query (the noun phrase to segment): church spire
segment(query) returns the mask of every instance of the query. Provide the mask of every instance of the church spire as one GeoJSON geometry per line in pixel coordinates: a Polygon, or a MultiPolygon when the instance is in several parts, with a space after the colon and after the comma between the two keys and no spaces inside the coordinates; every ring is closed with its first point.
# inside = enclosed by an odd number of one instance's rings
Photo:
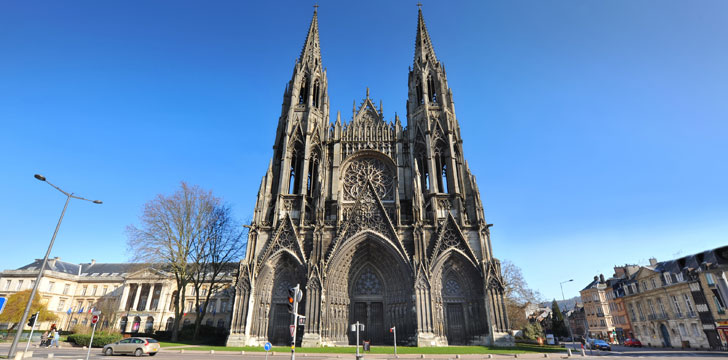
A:
{"type": "Polygon", "coordinates": [[[429,61],[438,62],[426,27],[421,8],[421,4],[418,4],[419,8],[418,13],[418,19],[414,59],[415,63],[424,63],[429,61]]]}
{"type": "Polygon", "coordinates": [[[299,63],[304,64],[312,65],[315,67],[321,63],[321,58],[319,38],[319,33],[317,15],[317,11],[318,5],[315,4],[313,16],[303,48],[299,59],[299,63]]]}

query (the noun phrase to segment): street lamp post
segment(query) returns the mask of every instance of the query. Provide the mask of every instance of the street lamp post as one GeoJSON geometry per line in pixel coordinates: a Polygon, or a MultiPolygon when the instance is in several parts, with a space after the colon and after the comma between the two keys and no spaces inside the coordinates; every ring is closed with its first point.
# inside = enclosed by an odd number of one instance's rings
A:
{"type": "Polygon", "coordinates": [[[59,191],[64,194],[67,198],[63,209],[52,237],[46,253],[41,265],[23,314],[19,323],[19,329],[14,338],[8,354],[8,358],[13,358],[24,327],[29,314],[34,297],[36,293],[49,256],[69,202],[71,198],[92,202],[95,204],[102,204],[102,201],[98,200],[91,200],[66,192],[55,185],[47,181],[45,177],[36,173],[34,176],[37,180],[45,182],[59,191]]]}
{"type": "MultiPolygon", "coordinates": [[[[563,284],[566,283],[575,281],[572,279],[571,279],[564,281],[560,282],[560,286],[562,294],[562,299],[565,303],[565,298],[563,290],[563,284]]],[[[568,318],[567,317],[566,322],[567,328],[569,332],[569,337],[570,337],[572,342],[574,341],[572,332],[570,328],[570,322],[568,318]]]]}

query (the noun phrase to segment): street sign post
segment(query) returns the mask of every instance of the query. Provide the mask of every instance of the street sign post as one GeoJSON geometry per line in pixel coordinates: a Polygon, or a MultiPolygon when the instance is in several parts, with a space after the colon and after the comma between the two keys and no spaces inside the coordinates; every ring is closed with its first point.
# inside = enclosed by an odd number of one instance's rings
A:
{"type": "MultiPolygon", "coordinates": [[[[31,318],[33,322],[34,323],[32,323],[30,336],[29,336],[27,345],[26,346],[25,353],[29,352],[28,351],[29,345],[32,339],[32,337],[35,326],[38,322],[39,312],[38,312],[31,318]]],[[[21,332],[23,327],[23,326],[21,326],[20,329],[21,332]]]]}
{"type": "Polygon", "coordinates": [[[90,340],[86,357],[86,360],[88,360],[90,355],[91,348],[92,348],[95,331],[99,319],[99,315],[95,314],[94,314],[91,319],[93,326],[92,332],[90,340]]]}
{"type": "Polygon", "coordinates": [[[390,328],[390,332],[392,332],[394,337],[394,354],[396,358],[397,356],[397,349],[396,332],[396,326],[392,326],[394,327],[390,328]]]}
{"type": "Polygon", "coordinates": [[[270,342],[266,342],[264,345],[264,349],[266,352],[266,360],[268,359],[268,355],[270,350],[271,350],[272,346],[270,342]]]}
{"type": "Polygon", "coordinates": [[[351,325],[351,330],[352,332],[356,331],[356,358],[357,360],[361,359],[362,356],[360,355],[359,348],[360,343],[359,336],[359,332],[365,330],[365,326],[364,324],[360,324],[358,320],[356,323],[351,325]]]}

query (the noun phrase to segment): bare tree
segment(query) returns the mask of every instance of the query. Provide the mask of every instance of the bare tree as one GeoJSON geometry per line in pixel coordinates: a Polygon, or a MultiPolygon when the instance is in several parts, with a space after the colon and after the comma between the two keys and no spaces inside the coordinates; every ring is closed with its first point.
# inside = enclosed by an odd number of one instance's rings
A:
{"type": "Polygon", "coordinates": [[[173,299],[175,317],[172,330],[171,340],[176,341],[178,337],[179,327],[182,315],[186,288],[190,281],[190,265],[193,259],[193,251],[203,240],[209,228],[215,217],[215,210],[220,204],[220,200],[207,191],[197,186],[190,186],[182,182],[180,188],[170,196],[159,195],[154,199],[145,204],[140,227],[132,225],[127,227],[128,237],[127,244],[132,257],[132,261],[154,264],[162,263],[166,270],[174,274],[177,288],[177,292],[173,299]]]}
{"type": "Polygon", "coordinates": [[[501,264],[503,277],[506,284],[505,291],[505,299],[510,322],[513,329],[523,329],[528,323],[525,312],[526,308],[529,304],[534,304],[542,302],[542,295],[537,291],[530,289],[526,281],[523,277],[521,269],[510,261],[504,260],[501,264]]]}
{"type": "Polygon", "coordinates": [[[247,230],[233,220],[230,207],[226,205],[220,205],[213,211],[213,219],[204,230],[200,240],[193,248],[192,255],[193,262],[190,268],[190,280],[194,286],[196,315],[193,340],[197,340],[201,323],[208,311],[208,305],[212,296],[223,288],[225,283],[221,281],[224,276],[234,273],[237,269],[236,263],[241,257],[243,253],[243,243],[247,230]]]}

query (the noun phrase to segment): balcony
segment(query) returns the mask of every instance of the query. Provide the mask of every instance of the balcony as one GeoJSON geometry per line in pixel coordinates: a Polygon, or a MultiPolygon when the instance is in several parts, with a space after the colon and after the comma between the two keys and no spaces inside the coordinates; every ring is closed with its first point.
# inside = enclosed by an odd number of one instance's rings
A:
{"type": "Polygon", "coordinates": [[[690,311],[686,313],[687,317],[692,318],[698,317],[697,316],[697,315],[694,311],[690,311]]]}
{"type": "Polygon", "coordinates": [[[684,317],[684,314],[682,312],[679,312],[675,313],[675,315],[676,319],[680,319],[684,317]]]}
{"type": "Polygon", "coordinates": [[[599,317],[604,317],[605,316],[604,313],[597,313],[596,316],[599,317]]]}

